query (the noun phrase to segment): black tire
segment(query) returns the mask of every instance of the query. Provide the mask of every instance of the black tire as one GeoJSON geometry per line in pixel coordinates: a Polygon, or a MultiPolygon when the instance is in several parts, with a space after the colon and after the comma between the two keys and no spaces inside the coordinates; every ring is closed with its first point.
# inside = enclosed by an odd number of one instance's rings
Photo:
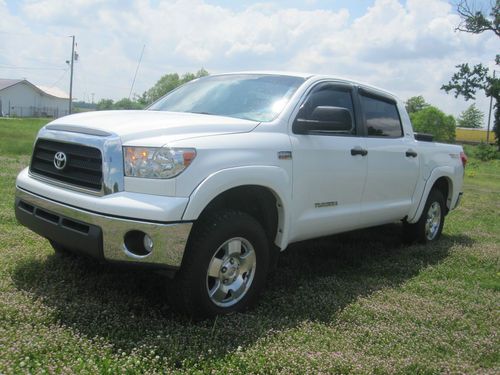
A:
{"type": "Polygon", "coordinates": [[[445,201],[442,192],[436,189],[432,189],[428,197],[420,218],[415,224],[404,223],[403,232],[405,241],[410,242],[428,243],[438,240],[442,232],[446,213],[445,201]],[[427,221],[433,218],[432,212],[435,210],[439,211],[439,217],[434,220],[434,225],[428,225],[427,221]]]}
{"type": "Polygon", "coordinates": [[[252,306],[256,301],[265,284],[270,260],[268,239],[261,225],[251,216],[242,212],[230,210],[225,210],[210,214],[195,224],[184,256],[183,263],[175,278],[168,283],[170,301],[175,309],[196,319],[200,319],[242,311],[252,306]],[[228,258],[230,244],[236,244],[240,241],[240,258],[235,255],[243,263],[231,266],[228,262],[235,252],[228,258]],[[237,297],[232,296],[231,285],[236,285],[238,280],[244,286],[242,294],[237,297]],[[210,297],[209,293],[216,289],[217,284],[219,291],[218,296],[225,294],[224,289],[230,289],[225,300],[220,296],[220,301],[215,301],[216,297],[210,297]],[[218,268],[217,278],[210,276],[209,266],[216,264],[218,268]],[[254,264],[253,269],[240,274],[240,265],[242,270],[246,270],[249,263],[254,264]],[[234,303],[222,306],[223,302],[232,298],[234,303]],[[225,278],[229,272],[233,272],[231,280],[225,278]],[[234,279],[229,285],[221,285],[234,279]],[[248,257],[253,252],[254,258],[248,257]],[[226,264],[230,269],[222,267],[226,264]]]}

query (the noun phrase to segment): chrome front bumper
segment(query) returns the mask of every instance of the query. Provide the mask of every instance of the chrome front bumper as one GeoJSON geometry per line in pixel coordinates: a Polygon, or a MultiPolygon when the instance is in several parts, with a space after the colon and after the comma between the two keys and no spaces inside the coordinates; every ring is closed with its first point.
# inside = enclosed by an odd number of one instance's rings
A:
{"type": "Polygon", "coordinates": [[[68,248],[74,247],[84,253],[113,262],[124,262],[175,268],[180,268],[185,248],[192,225],[190,222],[171,223],[153,222],[112,216],[89,211],[54,201],[28,191],[17,186],[15,211],[19,222],[46,238],[63,243],[68,248]],[[136,255],[130,252],[125,245],[124,238],[126,233],[133,230],[145,232],[154,242],[153,250],[148,255],[142,256],[136,255]]]}

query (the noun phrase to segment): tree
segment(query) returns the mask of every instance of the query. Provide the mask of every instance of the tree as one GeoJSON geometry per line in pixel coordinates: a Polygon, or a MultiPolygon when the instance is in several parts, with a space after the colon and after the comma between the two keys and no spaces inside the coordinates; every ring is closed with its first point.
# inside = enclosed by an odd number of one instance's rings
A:
{"type": "Polygon", "coordinates": [[[114,103],[112,109],[121,110],[123,110],[142,109],[144,106],[136,101],[133,101],[127,98],[124,98],[114,103]]]}
{"type": "MultiPolygon", "coordinates": [[[[489,74],[489,69],[481,64],[478,64],[471,67],[466,62],[455,67],[459,69],[452,77],[448,84],[443,85],[441,88],[447,92],[454,92],[455,97],[462,96],[467,100],[474,99],[477,91],[483,91],[487,96],[491,97],[495,100],[494,131],[496,135],[498,147],[500,148],[500,78],[495,78],[489,74]]],[[[495,1],[488,12],[476,10],[471,5],[468,0],[461,0],[457,5],[457,11],[460,16],[461,21],[456,29],[467,33],[478,34],[485,32],[493,32],[496,36],[500,38],[500,0],[495,1]]],[[[497,54],[495,58],[496,66],[500,65],[500,55],[497,54]]]]}
{"type": "Polygon", "coordinates": [[[97,104],[96,109],[99,110],[109,110],[113,109],[113,105],[114,103],[112,99],[101,99],[97,104]]]}
{"type": "Polygon", "coordinates": [[[417,112],[410,113],[410,116],[413,127],[416,132],[428,133],[433,135],[436,141],[448,142],[450,143],[455,141],[455,131],[456,125],[455,120],[452,115],[447,115],[437,108],[433,106],[427,106],[427,107],[417,112]]]}
{"type": "Polygon", "coordinates": [[[478,109],[475,104],[471,104],[466,110],[464,110],[461,114],[457,121],[457,126],[465,128],[481,128],[483,123],[484,116],[483,112],[478,109]]]}
{"type": "Polygon", "coordinates": [[[145,107],[179,86],[192,80],[198,78],[205,76],[209,74],[205,69],[202,68],[195,73],[186,73],[181,77],[176,73],[167,74],[161,77],[154,86],[139,96],[134,96],[133,100],[126,98],[124,98],[116,102],[110,99],[101,99],[96,106],[96,110],[119,110],[142,109],[145,107]]]}
{"type": "Polygon", "coordinates": [[[457,11],[461,18],[461,21],[456,30],[475,34],[479,34],[486,31],[492,31],[500,38],[500,20],[499,15],[500,5],[500,1],[496,0],[489,13],[489,17],[483,12],[473,8],[475,4],[472,1],[472,5],[466,0],[460,0],[457,5],[457,11]]]}
{"type": "Polygon", "coordinates": [[[154,86],[145,92],[143,94],[138,100],[142,105],[147,105],[152,103],[158,99],[179,86],[192,80],[198,78],[209,75],[205,69],[201,68],[198,72],[194,73],[185,73],[181,78],[177,73],[173,73],[167,74],[161,77],[154,86]]]}
{"type": "Polygon", "coordinates": [[[425,100],[423,96],[412,96],[414,97],[410,97],[405,103],[405,106],[408,113],[414,113],[419,111],[429,106],[429,105],[425,100]]]}
{"type": "Polygon", "coordinates": [[[152,88],[143,93],[142,97],[142,101],[145,105],[150,104],[161,97],[166,93],[174,89],[180,85],[180,79],[178,73],[170,73],[172,74],[167,74],[161,77],[152,88]]]}

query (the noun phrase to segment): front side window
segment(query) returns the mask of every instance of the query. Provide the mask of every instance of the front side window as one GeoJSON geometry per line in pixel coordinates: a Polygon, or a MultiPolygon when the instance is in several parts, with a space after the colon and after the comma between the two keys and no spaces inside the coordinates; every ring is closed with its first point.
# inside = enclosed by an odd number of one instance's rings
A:
{"type": "Polygon", "coordinates": [[[211,76],[205,77],[186,84],[168,94],[148,108],[149,110],[199,113],[232,117],[262,122],[272,121],[278,116],[298,88],[306,79],[292,76],[265,74],[229,74],[231,75],[211,76]]]}
{"type": "Polygon", "coordinates": [[[402,137],[403,134],[401,122],[396,104],[391,102],[363,95],[360,95],[361,104],[365,115],[367,131],[368,136],[375,136],[395,138],[402,137]]]}
{"type": "MultiPolygon", "coordinates": [[[[326,85],[321,85],[312,91],[302,107],[298,115],[302,119],[314,121],[317,120],[318,108],[329,107],[342,108],[347,110],[350,115],[350,123],[351,125],[349,130],[337,130],[335,126],[335,121],[332,121],[332,125],[331,132],[349,134],[354,133],[354,110],[352,97],[350,88],[344,88],[328,84],[326,85]]],[[[321,120],[325,120],[327,125],[329,119],[322,116],[321,120]]],[[[326,128],[321,130],[328,133],[328,128],[326,128]]]]}

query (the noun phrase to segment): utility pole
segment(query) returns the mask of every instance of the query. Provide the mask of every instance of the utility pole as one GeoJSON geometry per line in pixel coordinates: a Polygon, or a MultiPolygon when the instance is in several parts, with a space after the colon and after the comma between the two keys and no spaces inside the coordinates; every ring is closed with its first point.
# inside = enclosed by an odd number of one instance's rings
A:
{"type": "MultiPolygon", "coordinates": [[[[490,102],[488,118],[487,131],[486,143],[489,144],[490,126],[491,122],[492,104],[493,97],[491,94],[490,98],[490,102]]],[[[495,76],[496,70],[493,70],[493,79],[495,79],[495,76]]]]}
{"type": "Polygon", "coordinates": [[[69,37],[73,38],[72,39],[72,47],[70,67],[70,82],[69,101],[69,114],[73,113],[72,112],[72,98],[73,78],[73,70],[75,53],[74,48],[75,50],[75,36],[73,35],[69,37]]]}

